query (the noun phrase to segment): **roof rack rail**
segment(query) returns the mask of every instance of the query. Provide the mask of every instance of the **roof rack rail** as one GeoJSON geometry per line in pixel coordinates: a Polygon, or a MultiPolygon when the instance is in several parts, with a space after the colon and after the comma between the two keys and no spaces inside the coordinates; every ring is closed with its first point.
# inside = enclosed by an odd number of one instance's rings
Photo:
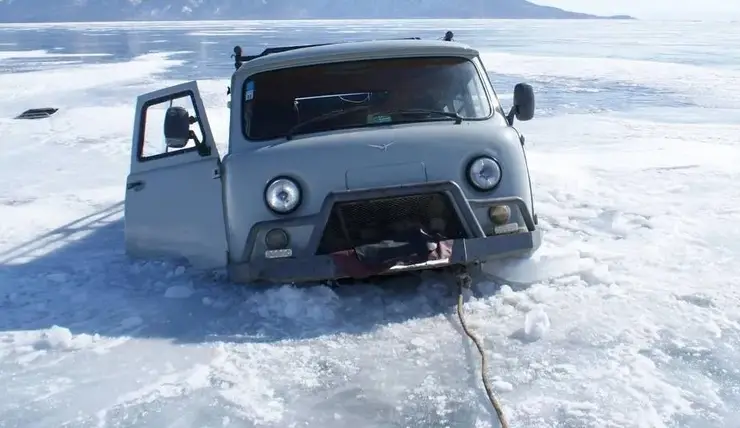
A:
{"type": "MultiPolygon", "coordinates": [[[[328,43],[304,45],[288,46],[267,48],[257,55],[243,55],[243,49],[239,46],[235,46],[233,49],[234,54],[233,54],[235,69],[239,69],[243,63],[253,60],[257,58],[277,53],[299,49],[343,43],[345,42],[331,42],[333,43],[328,43]]],[[[410,38],[388,39],[389,40],[421,40],[421,37],[408,37],[410,38]]]]}
{"type": "MultiPolygon", "coordinates": [[[[260,54],[244,56],[242,48],[238,45],[233,48],[233,54],[235,69],[238,70],[243,63],[250,61],[254,59],[276,53],[305,48],[343,43],[345,42],[333,42],[329,43],[289,46],[266,48],[260,54]]],[[[453,41],[454,33],[451,31],[447,31],[441,40],[448,41],[453,41]]],[[[384,40],[421,40],[421,37],[407,37],[409,38],[389,39],[384,40]]]]}

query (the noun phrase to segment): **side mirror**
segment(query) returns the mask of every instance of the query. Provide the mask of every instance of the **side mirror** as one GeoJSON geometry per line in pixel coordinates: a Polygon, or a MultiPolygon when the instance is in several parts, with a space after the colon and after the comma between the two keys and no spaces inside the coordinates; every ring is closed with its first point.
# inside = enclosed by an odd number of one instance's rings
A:
{"type": "Polygon", "coordinates": [[[190,129],[191,121],[190,115],[185,108],[178,106],[168,107],[165,115],[164,124],[164,133],[166,145],[171,148],[182,148],[186,146],[191,137],[190,129]]]}
{"type": "Polygon", "coordinates": [[[519,83],[514,87],[513,101],[513,105],[507,117],[509,124],[512,125],[514,117],[520,121],[526,121],[530,120],[534,117],[535,103],[535,98],[533,89],[531,85],[524,83],[519,83]]]}

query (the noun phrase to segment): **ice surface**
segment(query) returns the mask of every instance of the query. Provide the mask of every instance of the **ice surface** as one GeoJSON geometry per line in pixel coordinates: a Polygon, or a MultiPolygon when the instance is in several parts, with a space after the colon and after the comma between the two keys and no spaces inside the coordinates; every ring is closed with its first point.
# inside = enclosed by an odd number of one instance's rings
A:
{"type": "MultiPolygon", "coordinates": [[[[122,199],[128,164],[135,95],[175,82],[161,80],[162,73],[182,63],[182,55],[159,52],[140,56],[131,61],[58,67],[54,70],[0,75],[0,181],[0,426],[31,428],[59,426],[238,427],[496,427],[478,379],[478,356],[462,335],[454,315],[455,295],[436,274],[338,290],[323,286],[252,289],[225,284],[219,277],[196,274],[182,266],[127,260],[122,251],[122,199]],[[16,113],[39,104],[40,94],[45,104],[63,107],[53,118],[40,121],[10,121],[16,113]]],[[[639,95],[644,86],[659,105],[589,114],[574,112],[558,100],[580,103],[577,92],[537,93],[552,114],[519,126],[525,135],[545,244],[533,259],[488,264],[465,308],[470,323],[485,340],[495,384],[513,427],[734,427],[740,415],[740,264],[740,180],[738,134],[738,75],[729,68],[613,59],[546,58],[541,54],[487,52],[484,57],[489,69],[500,68],[545,85],[547,79],[569,79],[583,88],[615,86],[624,99],[639,95]],[[662,90],[693,101],[685,106],[661,107],[662,90]]],[[[217,140],[226,142],[225,79],[199,82],[217,140]]],[[[14,44],[0,55],[32,58],[41,52],[20,52],[14,44]]],[[[188,32],[219,29],[204,25],[188,32]]]]}

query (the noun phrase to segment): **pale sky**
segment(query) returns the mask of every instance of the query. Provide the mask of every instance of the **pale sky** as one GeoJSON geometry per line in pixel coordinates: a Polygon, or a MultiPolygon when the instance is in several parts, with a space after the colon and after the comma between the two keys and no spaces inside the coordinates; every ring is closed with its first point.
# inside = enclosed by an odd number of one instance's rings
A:
{"type": "Polygon", "coordinates": [[[626,14],[645,19],[705,19],[740,20],[740,0],[603,0],[528,0],[534,3],[542,5],[553,6],[573,11],[603,15],[626,14]]]}

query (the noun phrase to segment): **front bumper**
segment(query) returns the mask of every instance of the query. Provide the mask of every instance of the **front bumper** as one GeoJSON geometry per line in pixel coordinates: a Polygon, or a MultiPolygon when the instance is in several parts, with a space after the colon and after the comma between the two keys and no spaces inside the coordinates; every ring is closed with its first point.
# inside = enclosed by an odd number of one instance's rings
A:
{"type": "Polygon", "coordinates": [[[450,198],[466,230],[466,238],[451,240],[451,253],[445,258],[412,265],[394,266],[378,274],[389,274],[405,271],[434,268],[455,265],[465,265],[508,257],[527,256],[537,250],[541,244],[542,236],[524,200],[514,197],[486,199],[467,199],[458,184],[448,181],[405,186],[398,186],[333,193],[328,196],[319,214],[255,224],[246,243],[243,259],[250,262],[229,264],[230,280],[239,283],[264,282],[277,283],[308,282],[352,277],[351,273],[335,260],[332,255],[316,255],[316,249],[334,203],[350,200],[405,196],[428,192],[445,192],[450,198]],[[261,232],[276,227],[289,227],[312,226],[313,232],[304,251],[294,251],[292,257],[273,259],[252,256],[261,232]],[[474,208],[506,203],[518,207],[525,229],[516,233],[488,236],[475,216],[474,208]]]}

